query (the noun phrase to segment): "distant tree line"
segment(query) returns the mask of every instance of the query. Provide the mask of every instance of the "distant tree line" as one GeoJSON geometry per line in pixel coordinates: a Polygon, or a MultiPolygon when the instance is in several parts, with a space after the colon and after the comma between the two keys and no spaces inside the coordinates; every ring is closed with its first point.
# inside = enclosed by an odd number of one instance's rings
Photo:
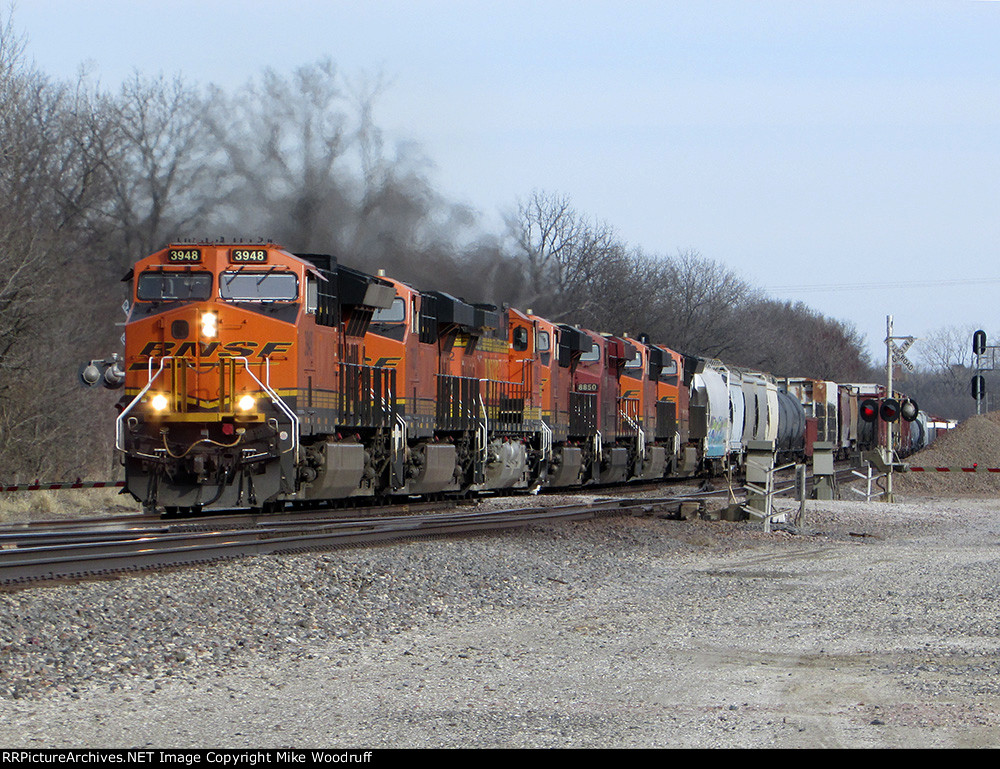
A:
{"type": "Polygon", "coordinates": [[[121,279],[134,261],[176,239],[233,237],[268,238],[293,251],[334,253],[344,264],[372,271],[378,268],[419,287],[444,290],[472,301],[507,302],[551,318],[614,333],[646,334],[675,349],[773,373],[854,381],[869,371],[861,337],[851,325],[824,317],[803,304],[775,301],[723,265],[690,250],[671,255],[649,254],[622,241],[612,226],[577,212],[566,195],[535,191],[512,207],[502,233],[484,233],[473,210],[448,200],[432,187],[429,162],[416,144],[387,141],[373,114],[383,85],[379,78],[348,77],[327,59],[284,74],[269,70],[233,92],[138,72],[115,90],[102,89],[83,76],[76,82],[55,81],[31,65],[9,11],[0,21],[0,481],[109,472],[114,393],[79,389],[74,376],[82,359],[119,350],[125,291],[121,279]]]}

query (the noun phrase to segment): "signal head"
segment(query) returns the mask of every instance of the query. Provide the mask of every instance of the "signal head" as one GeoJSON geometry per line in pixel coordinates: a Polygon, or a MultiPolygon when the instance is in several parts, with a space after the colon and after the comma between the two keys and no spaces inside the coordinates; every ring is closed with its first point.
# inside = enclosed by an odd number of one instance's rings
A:
{"type": "Polygon", "coordinates": [[[879,410],[879,414],[884,421],[891,423],[897,421],[900,415],[900,402],[893,398],[887,398],[883,400],[879,410]]]}
{"type": "Polygon", "coordinates": [[[902,419],[908,422],[912,422],[915,421],[919,413],[919,407],[916,401],[908,398],[903,400],[900,406],[900,415],[902,419]]]}
{"type": "Polygon", "coordinates": [[[983,376],[979,375],[974,375],[971,380],[971,393],[973,398],[978,401],[982,400],[985,396],[985,381],[983,376]]]}
{"type": "Polygon", "coordinates": [[[986,346],[986,333],[982,330],[977,330],[973,336],[973,352],[977,355],[981,355],[985,352],[986,346]]]}
{"type": "Polygon", "coordinates": [[[879,413],[879,406],[878,401],[871,399],[866,399],[861,402],[859,409],[859,415],[861,419],[867,422],[875,422],[879,413]]]}

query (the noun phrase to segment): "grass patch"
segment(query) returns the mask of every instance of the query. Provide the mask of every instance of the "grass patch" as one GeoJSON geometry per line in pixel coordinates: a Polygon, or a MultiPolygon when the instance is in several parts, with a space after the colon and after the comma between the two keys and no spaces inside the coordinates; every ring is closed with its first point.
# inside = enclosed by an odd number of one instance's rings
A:
{"type": "Polygon", "coordinates": [[[101,488],[99,489],[76,489],[12,492],[0,493],[0,522],[14,522],[72,517],[84,517],[96,514],[133,513],[141,512],[141,506],[129,495],[121,495],[118,488],[101,488]]]}

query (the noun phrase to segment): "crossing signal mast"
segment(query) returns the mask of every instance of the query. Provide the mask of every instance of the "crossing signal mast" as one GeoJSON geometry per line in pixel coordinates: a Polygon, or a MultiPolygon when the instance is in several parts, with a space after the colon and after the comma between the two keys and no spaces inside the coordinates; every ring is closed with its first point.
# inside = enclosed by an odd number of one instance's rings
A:
{"type": "Polygon", "coordinates": [[[893,337],[893,319],[891,315],[887,317],[886,356],[887,382],[887,396],[878,407],[878,414],[886,423],[886,445],[884,449],[887,468],[886,479],[886,489],[883,498],[886,502],[893,502],[893,471],[894,467],[893,436],[893,424],[902,417],[905,421],[913,421],[916,417],[919,409],[915,401],[907,399],[900,403],[893,395],[893,372],[895,364],[903,366],[912,372],[914,367],[905,354],[916,340],[913,336],[901,337],[893,337]]]}

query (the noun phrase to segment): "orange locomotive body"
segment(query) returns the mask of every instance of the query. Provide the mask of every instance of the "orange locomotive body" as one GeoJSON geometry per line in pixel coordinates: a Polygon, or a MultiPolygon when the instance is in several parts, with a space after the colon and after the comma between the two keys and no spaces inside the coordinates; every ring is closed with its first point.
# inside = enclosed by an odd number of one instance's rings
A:
{"type": "Polygon", "coordinates": [[[377,366],[391,366],[400,385],[396,404],[401,451],[386,493],[413,494],[530,487],[539,476],[545,455],[531,366],[511,356],[507,315],[491,305],[473,305],[442,292],[421,292],[401,282],[390,280],[396,295],[390,307],[375,313],[366,338],[367,359],[377,366]]]}
{"type": "Polygon", "coordinates": [[[124,369],[125,391],[116,425],[116,446],[124,455],[127,489],[150,509],[197,510],[207,506],[264,508],[281,496],[324,497],[376,488],[377,456],[365,456],[364,433],[370,449],[390,442],[393,390],[392,371],[362,365],[364,336],[371,313],[391,302],[392,288],[384,281],[336,265],[332,257],[298,257],[274,245],[173,245],[138,262],[130,275],[133,299],[126,327],[124,369]]]}
{"type": "Polygon", "coordinates": [[[649,351],[643,346],[642,398],[619,391],[622,368],[637,349],[632,342],[587,331],[508,308],[471,304],[442,292],[422,292],[402,282],[366,274],[338,265],[330,255],[294,255],[275,245],[197,244],[175,244],[138,262],[130,276],[132,295],[123,365],[125,390],[116,424],[116,444],[125,464],[127,489],[148,508],[187,513],[209,508],[277,509],[288,504],[352,497],[567,486],[661,476],[666,464],[661,446],[647,450],[656,386],[646,373],[649,351]]]}

